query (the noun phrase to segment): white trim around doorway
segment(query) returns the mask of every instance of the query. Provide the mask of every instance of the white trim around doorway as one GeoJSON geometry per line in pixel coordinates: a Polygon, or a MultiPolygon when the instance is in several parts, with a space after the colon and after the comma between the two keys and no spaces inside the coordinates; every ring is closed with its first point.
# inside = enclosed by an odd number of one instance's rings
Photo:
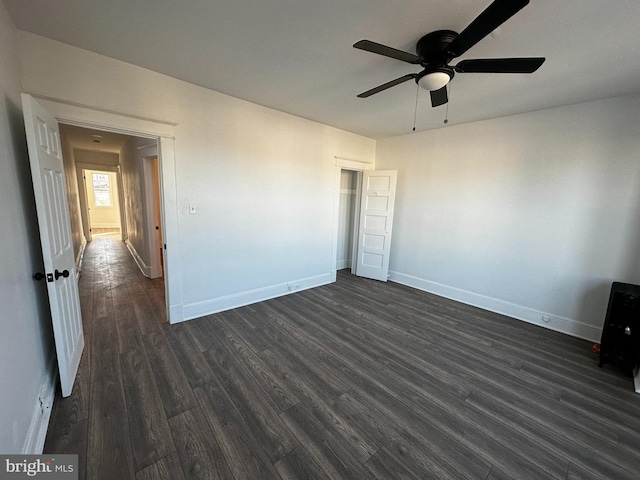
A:
{"type": "Polygon", "coordinates": [[[164,257],[165,292],[167,315],[170,324],[184,321],[183,304],[181,286],[182,282],[179,251],[178,209],[175,166],[174,128],[177,124],[129,116],[112,112],[103,111],[51,98],[33,95],[41,105],[45,108],[61,123],[158,140],[158,156],[160,168],[161,201],[163,237],[165,246],[164,257]]]}

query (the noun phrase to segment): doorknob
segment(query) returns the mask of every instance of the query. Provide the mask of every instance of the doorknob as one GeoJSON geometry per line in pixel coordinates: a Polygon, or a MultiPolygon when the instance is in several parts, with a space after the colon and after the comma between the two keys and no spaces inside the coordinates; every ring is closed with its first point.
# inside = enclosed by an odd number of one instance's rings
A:
{"type": "Polygon", "coordinates": [[[40,272],[37,272],[32,275],[32,278],[37,281],[41,281],[41,280],[45,279],[45,275],[44,274],[40,272]]]}
{"type": "Polygon", "coordinates": [[[62,277],[66,278],[69,277],[69,271],[67,270],[66,269],[61,272],[59,272],[56,268],[55,273],[55,278],[56,280],[62,277]]]}

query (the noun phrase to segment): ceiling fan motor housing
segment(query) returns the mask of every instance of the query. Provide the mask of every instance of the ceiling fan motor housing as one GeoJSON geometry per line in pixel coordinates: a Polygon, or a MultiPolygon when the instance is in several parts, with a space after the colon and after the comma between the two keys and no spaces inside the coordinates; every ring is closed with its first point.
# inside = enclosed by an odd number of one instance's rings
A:
{"type": "Polygon", "coordinates": [[[439,30],[424,35],[418,42],[416,48],[416,53],[419,58],[419,64],[426,68],[415,77],[416,83],[426,90],[433,91],[438,90],[444,86],[454,77],[455,73],[454,69],[447,64],[452,58],[448,51],[448,45],[457,37],[458,33],[450,30],[439,30]]]}
{"type": "Polygon", "coordinates": [[[458,36],[457,32],[449,30],[438,30],[424,35],[418,42],[416,46],[416,53],[420,60],[420,64],[425,67],[434,66],[446,66],[452,58],[447,49],[448,45],[458,36]]]}

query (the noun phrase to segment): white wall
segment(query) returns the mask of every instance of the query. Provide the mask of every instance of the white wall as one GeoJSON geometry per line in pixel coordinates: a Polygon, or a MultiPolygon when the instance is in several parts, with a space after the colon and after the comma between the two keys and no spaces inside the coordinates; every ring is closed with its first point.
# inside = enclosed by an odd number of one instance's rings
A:
{"type": "Polygon", "coordinates": [[[45,420],[39,412],[38,398],[42,386],[48,384],[48,367],[52,351],[52,335],[45,283],[36,283],[30,276],[36,271],[42,271],[42,259],[25,136],[20,96],[21,89],[15,29],[2,2],[0,2],[0,159],[0,245],[2,249],[0,268],[3,273],[0,277],[0,453],[38,453],[42,445],[36,438],[45,420]]]}
{"type": "MultiPolygon", "coordinates": [[[[75,161],[76,163],[95,164],[114,166],[118,166],[119,162],[119,157],[118,153],[97,151],[80,149],[75,148],[73,152],[75,161]]],[[[61,136],[64,136],[65,125],[61,125],[61,136]]]]}
{"type": "Polygon", "coordinates": [[[398,188],[390,268],[391,279],[599,342],[611,281],[640,283],[640,96],[629,96],[512,116],[378,141],[376,152],[376,169],[398,169],[398,188]],[[542,314],[550,315],[549,323],[542,322],[542,314]]]}
{"type": "Polygon", "coordinates": [[[31,93],[104,110],[175,124],[175,171],[179,212],[178,221],[179,245],[166,245],[179,253],[184,319],[289,292],[289,284],[304,287],[330,281],[335,268],[333,247],[335,231],[336,156],[373,162],[375,151],[374,140],[265,108],[86,51],[27,33],[20,32],[20,44],[24,88],[31,93]],[[197,214],[189,215],[189,203],[196,204],[197,214]]]}

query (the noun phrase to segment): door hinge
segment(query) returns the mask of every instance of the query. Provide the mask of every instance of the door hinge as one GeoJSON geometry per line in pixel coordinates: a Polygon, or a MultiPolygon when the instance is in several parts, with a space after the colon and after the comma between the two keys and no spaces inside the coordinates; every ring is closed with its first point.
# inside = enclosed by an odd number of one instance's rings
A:
{"type": "Polygon", "coordinates": [[[51,410],[51,403],[47,400],[45,396],[41,396],[39,397],[40,409],[41,413],[45,413],[51,410]]]}

